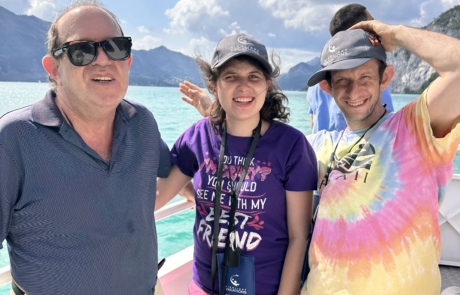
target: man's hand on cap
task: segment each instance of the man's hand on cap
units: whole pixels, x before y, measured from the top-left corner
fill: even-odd
[[[398,46],[395,41],[394,36],[394,31],[396,28],[396,26],[386,24],[382,22],[375,20],[369,21],[363,21],[356,24],[352,26],[349,30],[354,29],[362,29],[378,36],[382,45],[386,51],[392,51]]]

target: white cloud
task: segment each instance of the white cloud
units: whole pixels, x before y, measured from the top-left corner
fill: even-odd
[[[219,31],[220,36],[221,38],[235,34],[239,33],[243,33],[248,34],[248,32],[247,31],[242,29],[240,25],[236,22],[234,22],[227,26],[227,28],[221,28]]]
[[[160,46],[161,44],[162,46],[162,40],[158,38],[156,38],[150,35],[146,36],[144,36],[144,37],[140,39],[138,38],[133,40],[133,49],[138,50],[147,50],[155,48]]]
[[[145,26],[138,26],[137,28],[138,32],[143,33],[147,33],[148,35],[149,31]]]
[[[270,12],[273,17],[283,21],[283,25],[287,29],[293,28],[310,32],[316,32],[320,33],[327,32],[329,24],[331,18],[337,10],[344,6],[343,0],[307,0],[303,1],[285,0],[258,0],[258,4],[263,8]],[[383,21],[389,23],[397,24],[401,23],[419,27],[426,25],[444,11],[449,9],[456,5],[460,4],[460,0],[392,0],[380,1],[362,0],[358,2],[365,6],[375,18]]]
[[[447,10],[455,6],[456,5],[460,5],[460,0],[441,0],[441,1],[443,7],[443,11]]]
[[[191,26],[195,25],[201,21],[212,19],[217,19],[222,16],[228,16],[229,12],[224,10],[217,4],[215,0],[179,0],[176,4],[174,8],[168,10],[164,13],[171,19],[172,19],[169,25],[169,29],[165,29],[165,32],[174,34],[178,33],[182,33],[186,30],[188,30]]]
[[[238,24],[238,22],[234,21],[236,22],[231,23],[229,27],[233,29],[234,30],[240,30],[241,28]]]
[[[269,37],[276,38],[276,35],[272,33],[270,33],[267,34]]]
[[[216,45],[215,42],[213,42],[203,37],[199,37],[201,38],[192,38],[189,42],[187,48],[182,48],[177,50],[185,55],[187,55],[193,57],[200,56],[204,58],[205,60],[209,60],[211,57],[213,52]]]
[[[431,0],[421,3],[421,4],[419,8],[419,16],[410,20],[408,24],[415,27],[421,27],[427,24],[442,13],[443,11],[441,3],[443,1],[437,0]]]
[[[30,15],[34,15],[42,19],[47,21],[51,21],[55,18],[57,13],[58,7],[60,7],[60,1],[58,0],[30,0],[30,6],[26,13],[26,14]]]
[[[290,28],[313,32],[318,31],[324,31],[328,26],[330,20],[335,11],[344,4],[334,4],[329,2],[328,4],[320,4],[325,2],[323,1],[316,3],[313,1],[272,0],[258,0],[259,5],[266,10],[270,11],[273,17],[282,20],[285,28]]]

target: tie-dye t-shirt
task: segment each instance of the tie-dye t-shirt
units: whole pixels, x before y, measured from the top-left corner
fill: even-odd
[[[453,173],[452,164],[460,138],[460,127],[455,127],[445,138],[434,138],[430,127],[425,93],[398,112],[387,114],[357,142],[367,129],[355,131],[323,132],[312,135],[308,138],[316,152],[319,166],[319,183],[321,197],[317,220],[309,253],[311,271],[301,295],[324,295],[328,294],[353,295],[421,295],[440,295],[441,281],[438,264],[440,257],[440,231],[438,223],[438,207],[444,196],[446,187]],[[328,164],[333,168],[325,187],[325,177]],[[335,161],[328,163],[339,139]]]

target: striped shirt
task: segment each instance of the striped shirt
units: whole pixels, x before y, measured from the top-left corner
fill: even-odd
[[[167,146],[161,139],[156,122],[151,112],[138,103],[125,100],[118,106],[115,117],[111,159],[108,163],[86,144],[72,126],[68,124],[54,102],[55,95],[51,90],[44,98],[32,105],[6,114],[0,120],[0,239],[8,241],[12,276],[17,283],[29,294],[152,294],[156,283],[157,263],[157,250],[156,231],[153,213],[156,193],[156,177],[169,175],[170,160]]]

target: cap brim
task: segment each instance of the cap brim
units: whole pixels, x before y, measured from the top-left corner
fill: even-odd
[[[352,69],[357,67],[367,62],[373,58],[357,58],[355,59],[351,59],[339,61],[324,68],[318,71],[310,77],[307,83],[309,87],[313,86],[320,82],[326,78],[326,74],[328,71],[345,70]]]
[[[270,64],[264,59],[258,55],[250,52],[237,52],[233,54],[228,56],[221,60],[213,66],[213,68],[217,68],[221,66],[226,63],[226,62],[232,58],[237,57],[235,56],[245,55],[249,56],[259,61],[265,68],[268,72],[269,73],[271,74],[273,70]]]

